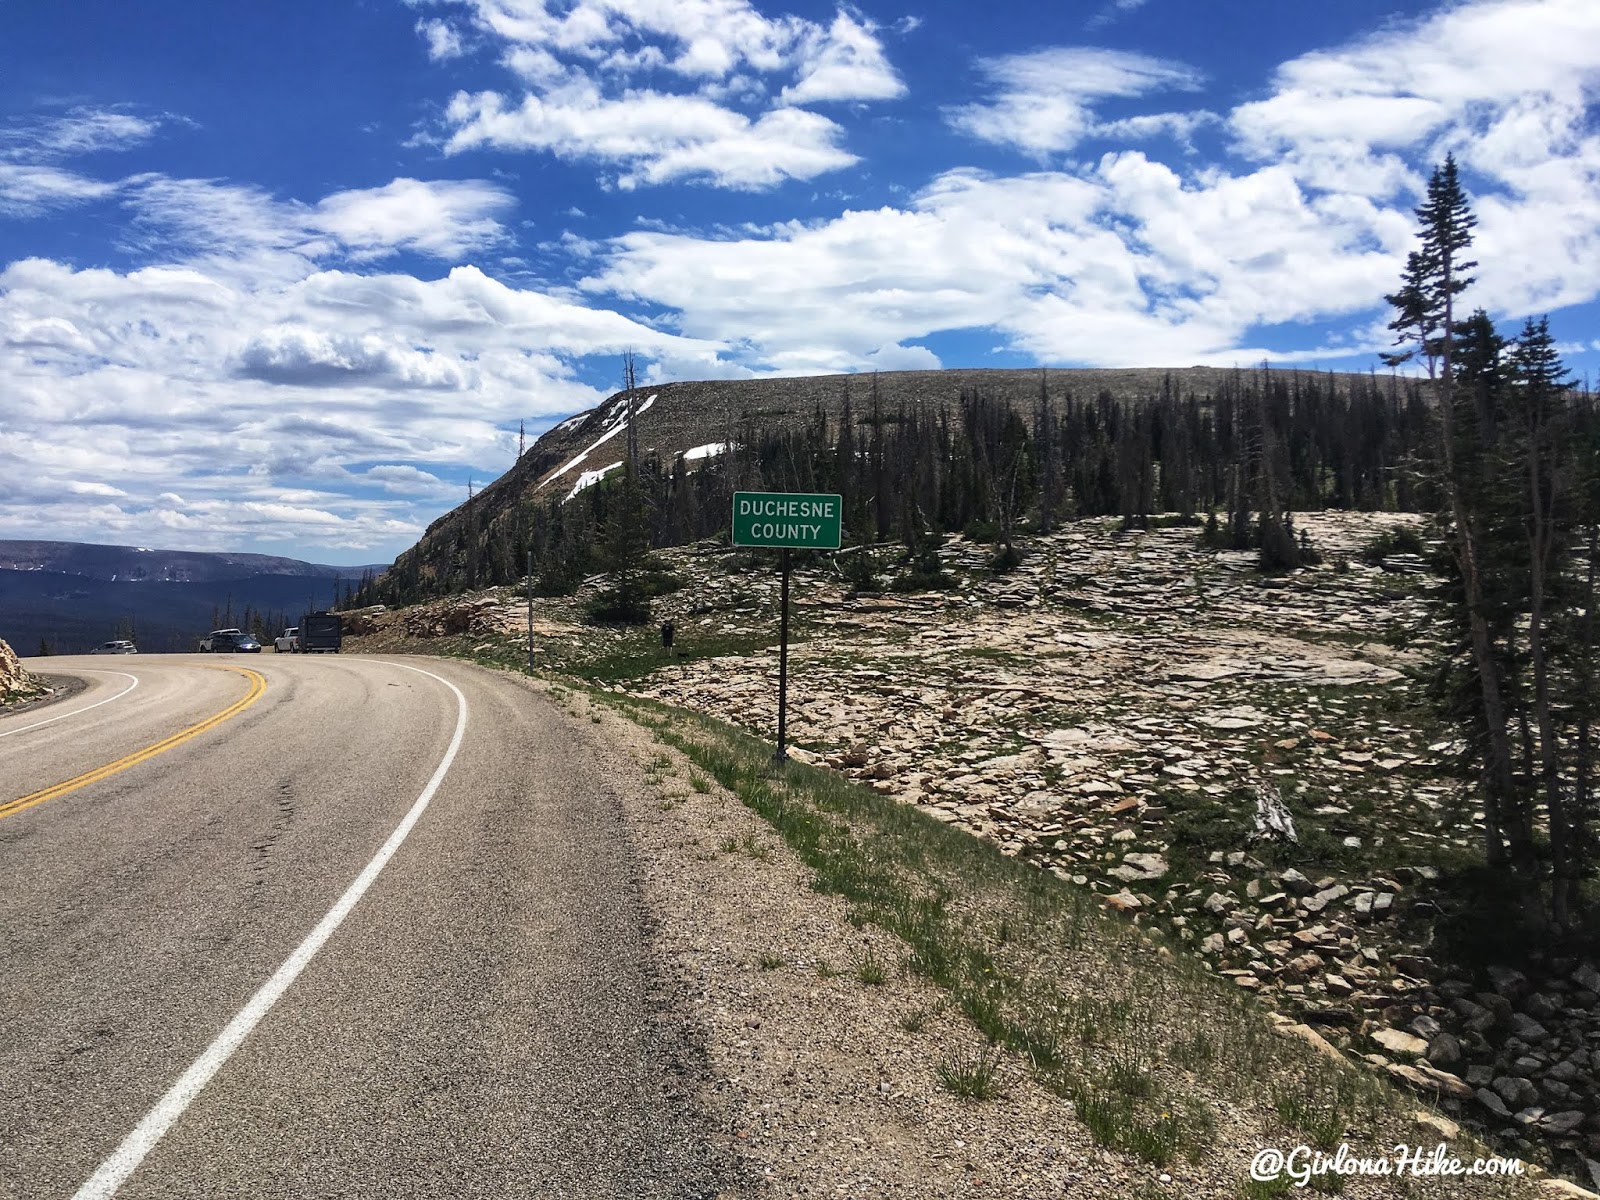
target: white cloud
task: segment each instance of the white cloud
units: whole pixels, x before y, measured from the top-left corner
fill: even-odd
[[[408,187],[342,194],[311,205],[284,204],[254,190],[195,184],[185,194],[201,203],[193,225],[207,253],[133,271],[79,269],[38,257],[14,262],[0,271],[0,417],[0,526],[17,530],[42,527],[44,509],[55,536],[162,544],[162,530],[193,546],[237,546],[280,539],[333,548],[404,546],[458,491],[440,472],[489,473],[512,461],[516,425],[592,407],[607,393],[577,381],[581,360],[635,349],[648,367],[668,359],[692,375],[716,371],[720,345],[667,333],[562,296],[511,287],[472,267],[457,267],[437,280],[321,269],[301,252],[309,242],[341,248],[403,243],[440,222],[421,202],[412,226],[398,206]],[[273,257],[271,271],[253,270],[263,246]],[[224,257],[229,229],[239,236],[234,259]],[[449,211],[477,211],[471,196]],[[164,200],[175,205],[183,188],[172,188]]]
[[[799,56],[799,79],[794,85],[783,89],[779,97],[783,104],[797,105],[826,101],[887,100],[902,97],[907,89],[887,60],[882,45],[873,34],[873,26],[856,20],[851,14],[841,9],[827,31],[811,30],[803,41]]]
[[[442,259],[456,259],[498,243],[505,234],[498,218],[513,206],[514,200],[504,188],[478,180],[424,181],[401,177],[382,187],[338,192],[320,201],[307,219],[308,226],[334,235],[350,251],[362,255],[406,250]]]
[[[740,331],[727,371],[858,370],[940,332],[992,328],[1005,348],[1051,362],[1111,365],[1249,361],[1269,354],[1254,344],[1263,328],[1301,323],[1308,329],[1303,347],[1271,357],[1318,361],[1371,352],[1389,342],[1380,313],[1416,232],[1412,209],[1427,169],[1453,147],[1475,192],[1481,301],[1510,318],[1592,300],[1600,286],[1600,135],[1594,128],[1592,98],[1600,88],[1600,7],[1568,0],[1484,0],[1285,64],[1266,98],[1247,102],[1228,115],[1157,111],[1103,121],[1093,102],[1197,83],[1185,66],[1111,52],[1054,49],[984,64],[999,91],[993,102],[948,114],[969,131],[1042,154],[1089,137],[1188,136],[1224,121],[1241,152],[1262,156],[1258,166],[1177,168],[1132,151],[1061,170],[1007,178],[947,170],[904,205],[702,236],[647,228],[613,239],[584,285],[589,291],[662,305],[686,335],[713,338]],[[1312,332],[1329,322],[1356,322],[1342,334]]]
[[[606,181],[625,188],[684,180],[743,190],[772,188],[788,179],[807,179],[854,164],[858,159],[838,146],[844,130],[834,122],[800,107],[823,102],[885,100],[903,95],[906,88],[887,59],[873,23],[843,8],[827,26],[791,15],[768,19],[743,0],[578,0],[557,10],[541,0],[465,0],[481,33],[503,45],[502,61],[528,88],[522,95],[492,90],[456,93],[443,112],[446,153],[485,148],[548,153],[569,161],[594,161],[616,170]],[[409,0],[421,8],[432,0]]]
[[[1217,114],[1204,110],[1187,112],[1168,112],[1140,115],[1097,123],[1093,131],[1096,137],[1121,141],[1141,141],[1165,135],[1192,151],[1192,138],[1199,129],[1221,123],[1221,119]]]
[[[446,21],[437,18],[418,20],[415,30],[426,40],[429,59],[433,61],[444,61],[459,57],[464,54],[463,44],[458,31]]]
[[[1418,196],[1430,165],[1455,152],[1480,219],[1476,249],[1482,293],[1501,311],[1517,315],[1587,300],[1598,286],[1573,265],[1600,260],[1600,139],[1593,125],[1593,99],[1600,90],[1600,7],[1588,0],[1485,0],[1445,8],[1424,19],[1394,26],[1345,46],[1305,55],[1278,68],[1271,96],[1236,108],[1229,121],[1240,153],[1286,164],[1308,188],[1409,204]]]
[[[1261,160],[1288,160],[1312,186],[1386,196],[1417,188],[1416,158],[1432,163],[1453,149],[1465,164],[1506,183],[1515,169],[1572,153],[1572,131],[1582,128],[1584,107],[1600,84],[1600,7],[1587,0],[1485,0],[1449,6],[1422,20],[1396,25],[1350,44],[1301,56],[1279,67],[1270,97],[1237,107],[1229,121],[1240,151]]]
[[[71,494],[76,495],[111,497],[123,497],[128,494],[122,490],[101,482],[70,480],[65,483],[65,490]]]
[[[16,217],[38,216],[53,209],[81,204],[108,197],[116,192],[116,186],[66,170],[47,165],[9,162],[0,159],[0,215]]]
[[[1182,64],[1131,52],[1080,47],[1059,47],[1006,57],[979,60],[978,67],[997,89],[997,95],[988,102],[946,109],[946,120],[956,129],[981,140],[1014,147],[1037,157],[1066,152],[1088,137],[1102,134],[1095,112],[1095,102],[1108,98],[1141,96],[1158,90],[1191,90],[1199,86],[1201,75]],[[1124,126],[1124,136],[1134,127]]]
[[[163,121],[112,109],[77,108],[57,117],[18,117],[0,128],[0,216],[37,217],[55,209],[74,206],[114,196],[119,185],[94,178],[60,165],[63,159],[100,151],[131,149],[154,135]]]
[[[454,498],[459,490],[431,473],[408,464],[379,464],[368,469],[357,478],[366,481],[370,480],[380,486],[385,492],[419,498]]]
[[[1086,27],[1092,29],[1101,28],[1112,23],[1122,15],[1136,11],[1144,6],[1149,0],[1114,0],[1100,10],[1086,23]]]
[[[290,326],[265,330],[251,338],[239,356],[239,375],[274,384],[302,386],[377,386],[390,388],[458,391],[468,386],[470,376],[460,363],[427,351],[409,349],[375,332],[358,336],[330,334],[321,330]]]
[[[591,83],[584,81],[566,87],[545,98],[529,94],[517,108],[507,109],[499,93],[459,94],[449,104],[448,115],[455,129],[446,147],[451,153],[489,143],[503,148],[545,150],[567,159],[595,159],[624,167],[616,182],[624,188],[683,179],[707,181],[726,187],[746,189],[769,187],[787,178],[804,179],[851,164],[857,159],[836,147],[841,128],[823,116],[798,109],[773,109],[755,120],[703,98],[650,92],[630,93],[619,99],[605,99]]]
[[[77,107],[60,116],[15,119],[9,126],[0,129],[0,156],[50,160],[95,152],[128,150],[152,138],[166,118],[143,117],[121,110]]]
[[[206,258],[214,270],[250,279],[271,273],[290,278],[303,274],[308,263],[342,258],[365,262],[405,251],[453,261],[504,241],[506,232],[499,218],[515,203],[504,187],[479,180],[422,181],[400,177],[381,187],[340,191],[313,204],[279,199],[256,187],[145,174],[119,183],[117,191],[136,217],[132,235],[147,252]]]
[[[737,239],[710,240],[644,230],[614,239],[610,264],[586,283],[588,287],[677,309],[680,329],[696,337],[737,327],[745,336],[734,360],[754,371],[849,370],[928,357],[910,343],[942,331],[983,328],[999,330],[1011,346],[1045,361],[1107,366],[1185,364],[1230,352],[1257,324],[1303,320],[1370,307],[1391,284],[1410,225],[1408,216],[1357,199],[1308,197],[1283,168],[1187,183],[1171,169],[1133,152],[1109,156],[1081,175],[1053,171],[1000,179],[972,171],[947,171],[904,208],[849,212],[832,221],[774,226]]]
[[[796,43],[815,24],[795,17],[766,18],[744,0],[576,0],[555,10],[543,0],[464,0],[480,29],[512,46],[544,47],[552,52],[590,62],[599,61],[626,44],[641,42],[661,46],[666,67],[690,78],[718,77],[745,66],[764,73],[780,69],[792,54]],[[418,7],[435,7],[433,0],[408,0]]]

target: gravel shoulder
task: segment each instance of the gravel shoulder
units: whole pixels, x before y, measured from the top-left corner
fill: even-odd
[[[565,693],[572,718],[596,726],[613,759],[613,779],[634,843],[662,971],[677,984],[705,1039],[714,1095],[729,1143],[754,1165],[765,1194],[928,1198],[975,1194],[1099,1197],[1138,1185],[1140,1171],[1095,1148],[1064,1106],[1007,1064],[1004,1096],[986,1104],[962,1102],[940,1088],[938,1066],[975,1059],[984,1042],[938,989],[899,970],[905,947],[881,930],[852,928],[844,901],[812,891],[809,872],[768,826],[713,781],[702,794],[691,784],[691,764],[643,729],[585,698]],[[889,965],[883,985],[862,984],[855,971],[866,960]],[[655,772],[640,766],[670,762]]]
[[[1021,1057],[990,1050],[979,1032],[940,988],[901,968],[907,951],[898,938],[870,925],[857,928],[843,899],[815,891],[811,872],[768,824],[651,733],[580,692],[539,684],[575,726],[598,742],[632,840],[658,969],[693,1022],[706,1057],[705,1109],[712,1114],[721,1140],[747,1163],[761,1196],[1028,1197],[1233,1197],[1302,1194],[1304,1189],[1241,1191],[1250,1156],[1259,1145],[1291,1149],[1300,1139],[1266,1130],[1259,1114],[1220,1106],[1216,1150],[1199,1163],[1175,1163],[1165,1169],[1097,1145],[1071,1104],[1040,1086]],[[1342,1192],[1354,1196],[1532,1195],[1521,1183],[1350,1179]],[[941,1068],[973,1064],[987,1053],[997,1062],[1002,1094],[986,1102],[958,1098],[941,1081]],[[863,963],[884,966],[882,983],[864,982]],[[1410,1140],[1431,1147],[1439,1138],[1419,1128]]]

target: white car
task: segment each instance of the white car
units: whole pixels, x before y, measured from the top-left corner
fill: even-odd
[[[101,644],[93,649],[90,653],[95,654],[138,654],[137,649],[133,642],[128,640],[113,640]]]
[[[289,653],[298,652],[300,648],[299,627],[289,627],[273,640],[276,653]]]

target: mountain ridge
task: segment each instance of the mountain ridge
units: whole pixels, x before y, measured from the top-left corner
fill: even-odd
[[[1333,392],[1347,393],[1357,381],[1370,384],[1373,374],[1276,369],[1264,366],[1249,368],[990,368],[674,382],[636,387],[636,434],[641,456],[657,455],[669,469],[678,457],[733,442],[755,421],[765,433],[815,420],[820,410],[831,422],[840,419],[847,395],[858,424],[870,413],[874,398],[887,419],[903,411],[934,416],[959,414],[962,394],[979,390],[1030,415],[1043,391],[1054,406],[1108,397],[1122,402],[1154,400],[1164,391],[1207,398],[1240,376],[1331,380]],[[544,502],[551,494],[576,493],[621,461],[630,393],[625,390],[543,432],[506,472],[462,504],[432,521],[416,544],[395,558],[396,578],[443,576],[461,544],[510,515],[524,501]]]
[[[171,550],[109,544],[37,539],[0,539],[0,570],[35,571],[84,576],[105,581],[140,581],[182,583],[212,582],[270,575],[360,579],[364,572],[386,570],[387,564],[367,564],[345,567],[313,563],[287,557],[253,553]]]

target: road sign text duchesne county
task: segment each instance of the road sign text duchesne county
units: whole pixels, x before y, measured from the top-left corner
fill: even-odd
[[[736,492],[733,497],[732,542],[733,546],[809,549],[838,549],[841,544],[842,497],[835,494],[815,494]]]

